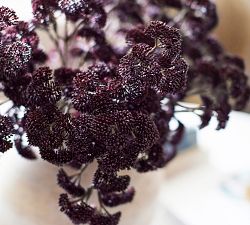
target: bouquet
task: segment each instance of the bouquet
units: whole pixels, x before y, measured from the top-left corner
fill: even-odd
[[[250,91],[244,69],[244,62],[238,57],[225,52],[222,45],[210,34],[218,22],[215,4],[209,0],[31,0],[34,18],[27,22],[19,20],[13,10],[6,7],[0,7],[0,88],[6,97],[11,106],[0,118],[0,152],[4,153],[13,147],[23,157],[30,160],[36,159],[38,155],[48,162],[58,166],[58,184],[65,192],[59,196],[59,204],[61,211],[67,215],[73,224],[106,225],[118,225],[122,212],[111,213],[109,209],[132,201],[136,191],[131,185],[129,176],[125,175],[127,170],[133,169],[141,173],[152,171],[165,167],[175,156],[186,127],[176,117],[177,113],[193,112],[201,119],[200,128],[206,127],[213,116],[218,120],[218,129],[225,128],[231,109],[239,110],[243,109],[250,97]],[[85,169],[92,163],[98,163],[91,183],[87,186],[82,185]],[[181,103],[189,96],[198,96],[201,104],[196,107],[187,107]],[[47,36],[52,46],[45,49],[41,33]],[[177,126],[174,130],[170,125],[170,121],[176,121]],[[93,195],[98,201],[93,204],[90,200]],[[68,172],[69,168],[75,170],[73,174]]]

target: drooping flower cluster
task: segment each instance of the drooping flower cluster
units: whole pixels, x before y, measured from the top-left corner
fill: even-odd
[[[4,7],[0,8],[0,74],[1,89],[12,103],[11,108],[0,119],[0,151],[4,152],[12,147],[11,140],[13,135],[13,143],[19,154],[28,159],[35,159],[36,155],[33,151],[33,146],[39,147],[40,156],[45,160],[62,168],[58,172],[58,184],[66,193],[61,195],[59,201],[60,208],[74,224],[107,225],[118,225],[122,213],[110,214],[106,207],[112,207],[131,202],[135,194],[135,189],[130,186],[130,176],[120,175],[120,171],[134,169],[141,173],[163,168],[176,154],[178,145],[182,139],[185,127],[175,116],[177,105],[187,109],[178,102],[193,94],[199,95],[202,101],[202,106],[191,110],[201,118],[201,127],[206,127],[214,114],[219,120],[218,129],[225,127],[231,108],[242,109],[248,100],[250,93],[244,69],[244,63],[240,58],[227,54],[218,42],[210,36],[210,32],[218,22],[215,4],[207,0],[161,0],[157,1],[89,0],[32,0],[34,19],[30,22],[19,21],[13,11]],[[97,167],[91,184],[84,186],[81,181],[86,168],[93,162],[97,162]],[[47,34],[53,48],[42,51],[38,34],[40,30]],[[65,19],[65,26],[61,27],[57,20],[59,15]],[[96,195],[98,201],[90,205],[88,201],[92,195]],[[176,120],[178,126],[173,130],[170,126],[171,120]],[[68,174],[67,166],[77,171],[72,175]],[[167,13],[173,10],[177,15]]]

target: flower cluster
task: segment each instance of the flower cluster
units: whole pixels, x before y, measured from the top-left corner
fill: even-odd
[[[0,152],[5,152],[12,147],[12,144],[10,140],[9,140],[11,135],[13,132],[13,127],[11,121],[8,117],[1,116],[0,119]]]
[[[189,63],[188,80],[188,86],[183,96],[176,99],[179,101],[188,96],[197,95],[201,97],[202,112],[194,111],[201,119],[201,128],[206,127],[214,114],[218,120],[218,125],[217,129],[225,128],[227,120],[229,119],[229,114],[232,108],[239,110],[243,109],[249,99],[250,91],[247,85],[247,77],[244,71],[244,62],[238,57],[225,52],[220,43],[212,37],[211,32],[216,26],[218,22],[218,18],[216,10],[216,6],[211,0],[184,0],[186,1],[175,0],[161,1],[149,1],[148,7],[158,8],[150,18],[160,18],[180,30],[183,38],[183,54]],[[129,32],[129,40],[135,40],[138,42],[144,42],[145,39],[141,32],[141,24],[139,28],[134,29]],[[174,8],[178,13],[173,17],[166,14],[164,10],[160,10],[161,7]]]
[[[135,189],[130,186],[130,176],[120,175],[120,171],[134,169],[141,173],[159,169],[165,166],[176,154],[185,129],[184,125],[176,119],[175,113],[191,111],[201,118],[201,128],[207,126],[212,116],[216,116],[218,120],[218,129],[224,128],[232,108],[241,109],[245,106],[250,96],[250,89],[247,85],[247,78],[244,71],[244,62],[239,58],[225,52],[220,44],[210,36],[210,32],[216,25],[218,21],[215,4],[208,0],[148,0],[144,1],[104,0],[32,0],[34,19],[30,22],[19,21],[14,12],[6,7],[0,7],[0,77],[1,89],[12,104],[9,110],[0,119],[0,151],[4,152],[12,147],[12,141],[19,154],[28,159],[35,159],[36,155],[33,151],[34,146],[38,148],[42,159],[61,167],[57,177],[58,185],[66,192],[59,197],[59,207],[74,224],[105,225],[118,225],[122,213],[111,214],[107,208],[131,202],[135,194]],[[190,109],[178,103],[191,95],[198,95],[202,102],[200,107]],[[82,178],[87,167],[94,162],[98,163],[91,184],[83,185]],[[38,31],[43,31],[50,41],[53,47],[44,51],[41,47]],[[173,130],[169,123],[175,119],[178,126]],[[59,27],[58,16],[63,18],[65,25]],[[92,195],[96,195],[97,202],[88,203]],[[68,173],[68,167],[76,171],[72,175]],[[176,106],[183,109],[179,112]]]
[[[87,223],[91,225],[117,225],[119,222],[121,214],[119,212],[112,215],[111,214],[107,215],[96,212],[96,209],[90,206],[83,202],[79,203],[77,203],[71,202],[67,194],[63,194],[60,196],[59,203],[60,207],[61,205],[61,211],[65,213],[71,220],[74,224],[85,224]]]
[[[9,26],[14,25],[16,22],[18,18],[13,10],[10,9],[6,7],[1,7],[0,10],[0,16],[1,14],[0,23],[0,31],[8,27]]]

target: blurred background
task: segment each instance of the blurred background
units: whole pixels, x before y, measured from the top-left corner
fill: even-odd
[[[244,58],[247,66],[248,72],[250,72],[250,0],[216,0],[220,21],[219,25],[215,31],[215,34],[222,43],[227,50],[240,56]]]
[[[162,173],[163,177],[157,196],[157,202],[153,220],[150,224],[142,224],[145,225],[250,225],[250,148],[249,144],[250,126],[250,114],[241,112],[233,112],[229,121],[227,129],[222,131],[215,131],[215,121],[212,121],[210,126],[200,131],[194,128],[199,122],[196,117],[191,114],[179,115],[179,117],[187,127],[187,137],[183,144],[183,148],[180,154],[169,165]],[[250,0],[216,0],[220,21],[218,28],[214,31],[214,35],[223,43],[225,49],[244,58],[249,76],[250,78]],[[32,17],[31,13],[30,0],[0,0],[0,5],[8,6],[15,9],[21,19],[28,19]],[[4,208],[3,202],[0,202],[0,208]],[[7,225],[2,222],[0,217],[0,225]],[[0,196],[3,195],[0,187]]]

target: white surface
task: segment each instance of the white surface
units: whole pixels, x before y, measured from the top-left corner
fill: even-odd
[[[187,225],[250,225],[250,203],[243,199],[238,199],[230,196],[222,191],[221,185],[224,175],[212,166],[205,158],[199,161],[188,168],[183,168],[179,173],[167,178],[167,180],[163,186],[159,198],[160,204],[164,205],[166,209],[175,215],[175,217]],[[189,160],[198,156],[193,155]],[[195,153],[198,154],[205,154],[203,153]],[[170,222],[168,225],[172,225]]]
[[[214,166],[223,172],[228,173],[235,173],[243,171],[250,171],[250,115],[246,113],[238,112],[232,112],[230,115],[230,119],[225,130],[215,131],[216,123],[215,119],[213,119],[210,126],[198,132],[198,143],[201,149],[208,151],[209,153],[210,160]]]
[[[179,173],[169,177],[163,187],[159,198],[162,204],[178,218],[187,225],[250,225],[250,202],[242,198],[234,197],[224,192],[221,187],[224,180],[231,175],[249,173],[250,169],[250,114],[239,112],[231,112],[230,119],[225,130],[216,131],[217,122],[214,118],[207,128],[198,131],[198,147],[201,152],[196,154],[203,154],[204,158],[191,163],[191,165],[185,168],[179,169]],[[199,125],[199,119],[191,113],[179,114],[178,117],[185,124],[190,127]],[[184,164],[177,159],[172,163],[179,164]],[[197,157],[194,154],[190,159]]]
[[[58,197],[60,193],[65,192],[56,185],[56,176],[58,169],[51,165],[41,160],[31,162],[20,157],[15,150],[10,150],[3,155],[0,153],[0,179],[1,183],[0,188],[0,225],[73,225],[64,214],[59,211],[58,202]],[[123,216],[119,225],[166,225],[164,224],[151,224],[152,218],[154,215],[154,209],[158,208],[158,205],[156,201],[156,194],[159,189],[162,182],[162,175],[164,172],[163,170],[156,173],[148,173],[144,175],[131,173],[132,184],[136,187],[138,191],[133,202],[117,208],[114,211],[122,210]],[[95,169],[95,165],[92,165],[84,174],[83,182],[93,180],[93,174]],[[175,224],[171,223],[171,225],[183,225],[181,224]]]
[[[197,131],[197,139],[199,148],[209,153],[210,162],[218,169],[223,172],[228,173],[235,173],[243,171],[250,171],[250,114],[241,112],[237,112],[233,111],[230,115],[230,118],[227,124],[226,128],[218,131],[216,130],[217,124],[217,120],[213,117],[208,127],[202,129]],[[198,127],[200,123],[200,118],[192,113],[178,113],[177,118],[181,120],[186,126],[191,127]]]
[[[32,0],[0,0],[0,4],[1,6],[5,6],[14,9],[18,16],[21,20],[30,20],[32,18],[31,1]]]

